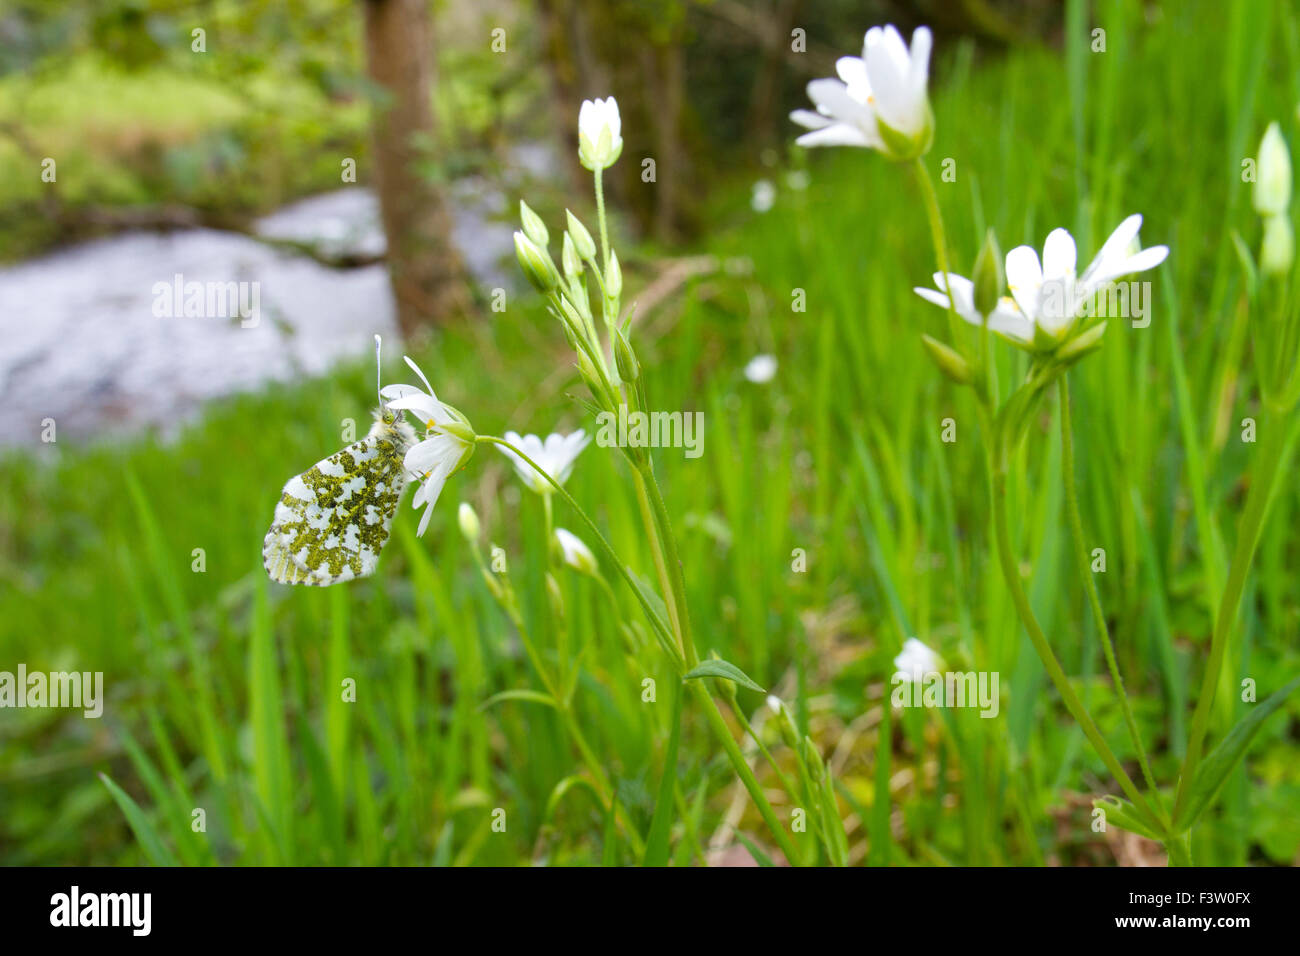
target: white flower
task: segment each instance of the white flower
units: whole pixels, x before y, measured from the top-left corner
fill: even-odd
[[[918,639],[910,638],[905,642],[901,653],[894,658],[893,663],[896,670],[894,677],[918,682],[927,674],[938,671],[939,659],[935,652]]]
[[[818,111],[796,110],[790,119],[813,131],[799,136],[797,144],[807,146],[847,145],[877,149],[894,159],[912,159],[928,150],[934,124],[927,96],[928,66],[933,36],[925,26],[914,31],[910,51],[895,26],[873,27],[866,33],[862,57],[841,57],[836,66],[840,79],[827,78],[810,81],[807,90]]]
[[[744,369],[744,376],[748,381],[758,384],[766,384],[774,378],[778,369],[778,360],[770,354],[760,354],[749,360]]]
[[[579,119],[579,154],[582,165],[592,171],[611,167],[622,152],[621,121],[618,106],[614,96],[603,100],[584,100],[580,108]]]
[[[776,194],[775,186],[770,180],[762,179],[754,183],[751,199],[751,207],[755,212],[762,213],[769,211],[774,205]]]
[[[598,571],[598,566],[595,556],[587,545],[575,535],[563,528],[556,527],[555,535],[562,552],[564,561],[568,566],[581,573],[595,576]]]
[[[1169,255],[1166,245],[1142,249],[1135,244],[1143,218],[1136,214],[1125,219],[1110,236],[1084,272],[1076,277],[1077,251],[1073,236],[1063,228],[1054,229],[1046,238],[1041,263],[1037,251],[1026,244],[1010,250],[1005,257],[1005,273],[1010,296],[1003,296],[989,318],[990,329],[1023,346],[1056,346],[1072,328],[1086,302],[1105,285],[1121,277],[1154,268]],[[982,320],[973,303],[973,285],[969,279],[949,273],[948,280],[956,313],[971,324],[982,325]],[[946,310],[949,300],[943,292],[918,287],[914,292]],[[933,280],[940,290],[944,289],[943,273],[936,273]],[[1037,330],[1046,338],[1036,337]]]
[[[389,408],[411,412],[425,425],[426,437],[412,446],[405,454],[404,465],[408,472],[416,476],[420,482],[413,499],[414,508],[425,508],[418,527],[417,535],[422,537],[430,520],[434,506],[448,477],[474,452],[473,431],[459,414],[439,400],[424,374],[409,357],[404,357],[407,364],[414,370],[426,387],[427,392],[410,385],[398,384],[384,387],[379,393]]]
[[[570,476],[575,459],[591,440],[584,430],[580,429],[567,436],[552,432],[544,441],[534,434],[523,436],[510,430],[504,436],[506,440],[539,466],[559,484],[564,484]],[[510,449],[498,446],[505,455],[510,458],[518,475],[527,487],[539,494],[549,494],[554,490],[553,486],[522,458]]]

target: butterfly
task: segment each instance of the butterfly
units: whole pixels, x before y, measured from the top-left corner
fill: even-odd
[[[403,419],[403,412],[388,408],[381,397],[372,427],[364,438],[323,459],[285,484],[263,543],[263,564],[270,578],[278,583],[326,586],[370,575],[376,569],[380,553],[390,535],[390,526],[409,479],[402,460],[416,439],[414,430]],[[376,335],[377,363],[379,341]]]

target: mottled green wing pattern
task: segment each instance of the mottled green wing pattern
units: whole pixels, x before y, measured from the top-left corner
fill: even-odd
[[[281,583],[325,586],[370,575],[375,569],[407,481],[402,462],[407,443],[399,427],[378,422],[365,438],[326,458],[286,483],[263,546],[264,566],[272,580]]]

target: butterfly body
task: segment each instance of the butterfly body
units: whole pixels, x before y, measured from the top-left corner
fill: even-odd
[[[264,566],[271,579],[279,583],[325,586],[370,575],[377,566],[380,551],[389,539],[391,522],[408,481],[402,458],[415,441],[414,430],[394,411],[380,407],[368,435],[290,479],[284,487],[263,545]]]

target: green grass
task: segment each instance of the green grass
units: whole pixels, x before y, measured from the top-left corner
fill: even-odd
[[[7,863],[495,864],[636,862],[628,840],[592,797],[590,777],[556,713],[528,699],[483,703],[504,690],[541,688],[513,629],[493,603],[455,526],[455,500],[473,501],[491,540],[504,546],[529,632],[552,650],[541,507],[487,447],[451,483],[423,540],[408,504],[375,578],[327,590],[275,588],[260,569],[260,544],[282,481],[338,446],[342,419],[367,420],[373,371],[361,363],[329,377],[218,403],[173,445],[59,443],[53,461],[14,455],[0,464],[0,662],[36,669],[103,670],[109,703],[99,722],[51,710],[0,711],[0,858]],[[753,260],[753,272],[703,275],[645,323],[636,342],[656,408],[705,411],[704,457],[661,451],[656,464],[677,529],[696,640],[785,698],[834,771],[851,863],[1115,863],[1118,843],[1092,831],[1090,797],[1115,790],[1104,767],[1068,716],[1020,627],[995,563],[974,401],[934,373],[918,334],[943,335],[944,315],[910,294],[934,269],[920,198],[906,171],[857,150],[794,154],[812,175],[808,190],[781,189],[772,213],[747,210],[748,181],[712,201],[718,229],[701,251]],[[1103,349],[1072,373],[1077,474],[1085,532],[1108,556],[1100,594],[1158,780],[1175,779],[1208,647],[1213,614],[1203,595],[1222,589],[1254,448],[1239,440],[1241,418],[1259,415],[1230,228],[1257,246],[1259,230],[1239,168],[1272,118],[1295,145],[1300,43],[1284,4],[1169,4],[1152,23],[1138,4],[1115,0],[1070,17],[1073,44],[1093,25],[1106,28],[1107,52],[1022,51],[997,61],[950,44],[940,49],[931,171],[954,158],[958,178],[938,187],[958,270],[967,273],[986,225],[996,228],[1004,250],[1066,224],[1087,257],[1128,212],[1144,213],[1143,241],[1173,249],[1157,274],[1149,329],[1112,321]],[[715,837],[775,855],[772,842],[687,696],[676,735],[669,669],[652,640],[630,652],[601,593],[585,580],[563,580],[571,633],[592,644],[575,693],[576,719],[654,858],[694,864]],[[581,393],[559,330],[530,295],[499,315],[448,328],[421,362],[443,398],[464,410],[481,433],[594,427],[564,393]],[[1011,512],[1032,605],[1064,667],[1124,765],[1137,766],[1071,564],[1055,401],[1045,404],[1019,456]],[[1261,700],[1300,669],[1295,482],[1283,481],[1262,538],[1210,743],[1245,713],[1237,682],[1255,678]],[[1292,808],[1300,789],[1293,701],[1265,727],[1195,838],[1198,862],[1295,862],[1300,836]],[[888,713],[890,662],[907,636],[919,636],[951,661],[1001,672],[1004,708],[996,721],[965,711]],[[654,578],[624,463],[595,445],[582,454],[569,487],[643,576]],[[775,351],[782,369],[768,387],[747,384],[739,369],[757,351]],[[769,724],[759,732],[788,774],[795,757]],[[998,349],[1004,388],[1023,370],[1021,358]],[[632,594],[617,591],[623,619],[640,620]],[[740,705],[761,716],[762,695],[739,689]],[[956,420],[957,442],[940,441],[942,419]],[[644,678],[657,679],[657,702],[642,703]],[[759,779],[775,794],[780,784],[760,760]],[[805,290],[807,312],[791,312],[793,289]],[[191,571],[192,549],[205,549],[206,572]],[[794,548],[807,551],[807,572],[792,571]],[[192,832],[193,810],[205,810],[206,833]],[[492,830],[494,808],[506,810],[505,833]],[[556,523],[583,532],[557,503]]]

